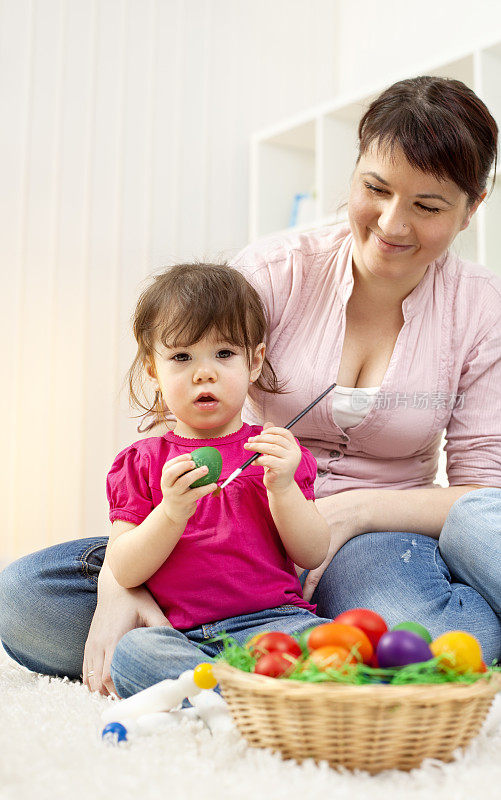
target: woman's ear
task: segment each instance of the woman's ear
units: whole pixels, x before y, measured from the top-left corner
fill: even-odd
[[[466,215],[460,228],[461,231],[466,229],[469,225],[472,217],[478,208],[480,204],[485,198],[487,194],[485,190],[478,200],[477,200],[469,207],[467,209]]]
[[[266,349],[266,345],[263,343],[261,343],[255,348],[251,363],[251,369],[249,379],[251,383],[255,382],[259,377],[261,373],[264,361]]]

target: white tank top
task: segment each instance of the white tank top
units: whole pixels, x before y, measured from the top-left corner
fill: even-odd
[[[380,387],[352,387],[336,386],[333,391],[332,400],[332,408],[334,420],[338,426],[344,430],[349,427],[357,426],[367,415],[373,406],[375,399]]]

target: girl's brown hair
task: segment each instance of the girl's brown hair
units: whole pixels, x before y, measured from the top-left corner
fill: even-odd
[[[176,265],[153,277],[153,281],[140,296],[133,319],[133,331],[138,346],[136,355],[127,376],[131,405],[157,417],[146,430],[164,419],[166,409],[158,391],[152,406],[148,400],[144,384],[144,368],[147,363],[154,364],[154,345],[159,341],[168,347],[191,346],[213,332],[219,333],[225,340],[245,349],[249,370],[255,348],[262,342],[268,344],[268,322],[266,312],[258,293],[238,271],[224,264],[196,263]],[[284,392],[269,361],[265,355],[261,373],[254,385],[265,392],[276,394]]]
[[[438,179],[450,178],[467,196],[469,206],[479,199],[486,187],[491,167],[494,161],[494,178],[496,173],[498,126],[485,105],[470,88],[460,81],[438,77],[422,76],[395,83],[374,100],[359,123],[359,155],[356,163],[374,141],[379,149],[389,147],[392,154],[396,143],[400,146],[410,164],[421,171],[431,173]]]

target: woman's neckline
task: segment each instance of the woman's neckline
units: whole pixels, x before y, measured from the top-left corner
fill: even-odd
[[[355,391],[375,392],[380,390],[380,386],[370,387],[348,387],[340,385],[336,385],[334,391],[338,391],[338,390],[342,393],[352,393]]]

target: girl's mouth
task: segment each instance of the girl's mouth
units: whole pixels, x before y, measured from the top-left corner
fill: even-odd
[[[208,410],[216,407],[219,401],[210,395],[200,395],[195,402],[195,405],[200,408],[206,409]]]

